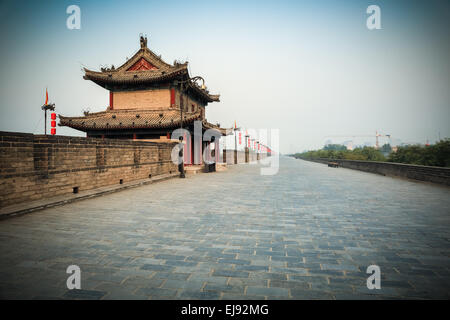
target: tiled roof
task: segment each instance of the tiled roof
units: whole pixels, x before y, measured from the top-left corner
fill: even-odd
[[[98,72],[89,70],[85,68],[85,74],[84,79],[91,80],[100,85],[109,84],[113,83],[118,84],[129,83],[138,84],[155,82],[159,81],[175,79],[179,76],[187,75],[188,72],[186,63],[175,67],[160,69],[125,71],[104,71]]]
[[[60,122],[59,126],[67,126],[81,131],[94,130],[110,130],[133,129],[173,128],[180,127],[180,110],[176,109],[162,110],[146,110],[126,109],[124,110],[110,110],[94,113],[90,113],[84,116],[78,117],[67,117],[59,115]],[[183,125],[189,124],[197,120],[201,120],[201,115],[199,111],[195,113],[183,113]],[[203,120],[203,126],[208,129],[218,129],[223,135],[227,134],[227,130],[215,125],[209,123]]]
[[[233,133],[233,129],[231,128],[221,128],[219,125],[215,125],[208,122],[204,120],[203,123],[203,128],[208,129],[214,129],[218,130],[221,134],[225,136],[226,135],[232,135]]]
[[[85,74],[83,78],[87,80],[91,80],[99,85],[108,89],[115,85],[133,85],[138,86],[156,83],[171,81],[176,79],[183,80],[189,79],[188,63],[175,63],[171,65],[165,62],[157,55],[148,48],[141,41],[141,47],[132,58],[128,59],[123,65],[117,68],[102,68],[101,71],[95,71],[84,68]],[[209,91],[200,87],[194,83],[189,82],[189,88],[190,88],[208,102],[219,101],[219,95],[210,94]]]
[[[88,129],[91,130],[123,129],[144,128],[162,128],[175,127],[180,125],[180,111],[177,109],[173,109],[161,111],[157,110],[147,110],[128,109],[124,110],[108,110],[103,112],[91,113],[81,117],[66,117],[59,115],[60,121],[59,126],[67,126],[84,131]],[[201,114],[199,113],[183,113],[183,123],[188,123],[201,118]]]

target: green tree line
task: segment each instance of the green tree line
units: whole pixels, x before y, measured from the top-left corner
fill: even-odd
[[[432,145],[425,146],[421,145],[410,145],[398,147],[396,152],[391,152],[391,146],[387,144],[378,149],[371,147],[356,148],[353,150],[347,150],[345,146],[336,144],[331,144],[327,145],[322,149],[293,154],[294,158],[315,159],[319,158],[338,159],[374,161],[384,161],[409,164],[413,164],[431,166],[450,167],[450,139],[447,138]],[[385,158],[385,153],[390,153]]]
[[[410,145],[398,148],[397,152],[389,154],[388,161],[401,163],[422,165],[431,166],[450,167],[450,139],[447,138],[432,145],[425,146],[419,145]]]

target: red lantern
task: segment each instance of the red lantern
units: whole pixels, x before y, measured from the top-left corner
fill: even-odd
[[[240,131],[239,133],[239,145],[243,144],[242,143],[242,140],[241,139],[242,135]]]
[[[51,125],[51,135],[55,135],[56,133],[56,113],[51,113],[51,120],[52,118]]]

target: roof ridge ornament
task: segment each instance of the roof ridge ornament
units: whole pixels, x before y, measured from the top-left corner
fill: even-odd
[[[147,37],[144,37],[142,34],[140,37],[140,43],[141,49],[143,49],[147,48]]]

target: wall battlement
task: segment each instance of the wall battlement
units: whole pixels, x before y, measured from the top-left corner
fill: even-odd
[[[86,190],[152,177],[177,171],[177,165],[171,161],[171,151],[177,142],[153,142],[134,140],[123,140],[60,136],[35,135],[26,133],[0,132],[0,208],[25,201],[29,201]]]
[[[329,162],[336,162],[341,167],[379,174],[382,175],[399,177],[416,180],[431,182],[450,186],[450,168],[442,167],[437,167],[407,164],[388,162],[365,161],[357,160],[329,159],[324,158],[314,159],[309,159],[301,158],[304,160],[326,164]]]

